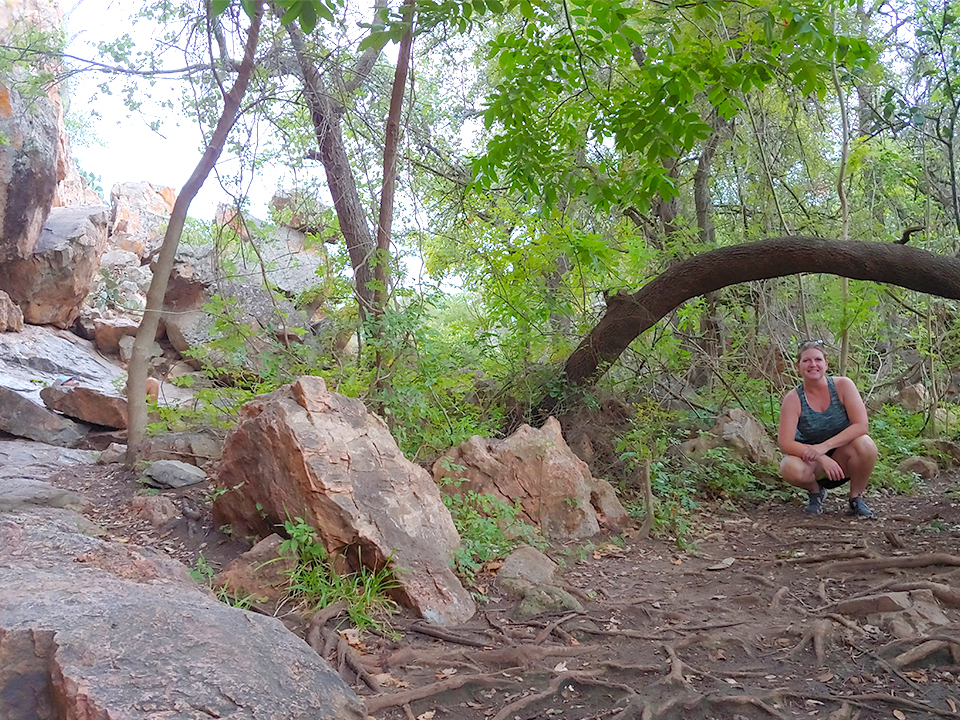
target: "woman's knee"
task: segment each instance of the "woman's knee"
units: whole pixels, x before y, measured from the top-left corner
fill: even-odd
[[[794,485],[806,483],[814,478],[814,474],[808,465],[799,457],[788,455],[783,458],[780,464],[780,476],[787,482]]]
[[[876,462],[878,455],[878,449],[872,438],[868,435],[863,435],[856,438],[850,443],[850,448],[859,461]]]

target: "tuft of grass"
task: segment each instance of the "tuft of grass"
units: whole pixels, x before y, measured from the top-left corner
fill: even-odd
[[[288,537],[280,546],[280,554],[289,554],[297,558],[297,565],[290,575],[289,597],[315,611],[341,600],[345,602],[350,620],[360,630],[371,628],[382,630],[381,620],[395,610],[395,605],[388,597],[389,591],[397,587],[397,583],[388,567],[390,558],[384,563],[384,567],[374,571],[361,565],[359,572],[341,575],[333,566],[326,550],[317,537],[315,530],[300,517],[286,520],[283,527]]]

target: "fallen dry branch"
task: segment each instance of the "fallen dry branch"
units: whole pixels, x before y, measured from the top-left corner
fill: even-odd
[[[891,662],[896,668],[903,668],[909,665],[920,661],[939,651],[950,647],[950,643],[940,640],[929,640],[893,658]]]
[[[471,683],[475,683],[490,687],[496,687],[512,683],[496,673],[494,674],[458,676],[425,686],[396,693],[381,694],[363,698],[369,715],[389,707],[396,707],[439,694],[452,691]]]
[[[926,567],[938,565],[960,566],[960,557],[944,553],[927,554],[907,556],[871,558],[836,562],[821,568],[824,574],[830,573],[872,571],[894,568],[900,568],[904,569]]]
[[[820,555],[805,555],[800,557],[788,558],[780,560],[778,564],[812,564],[824,562],[841,561],[853,559],[867,559],[878,558],[877,553],[867,550],[859,549],[861,550],[855,550],[831,553]]]
[[[857,632],[862,635],[869,634],[858,623],[837,613],[827,613],[824,617],[834,621],[853,631]]]
[[[449,642],[472,647],[484,648],[491,647],[489,643],[460,635],[438,627],[417,622],[407,625],[407,631],[414,632]]]

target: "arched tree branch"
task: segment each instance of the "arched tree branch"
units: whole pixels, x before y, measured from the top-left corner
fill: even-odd
[[[597,381],[637,337],[686,300],[734,284],[802,273],[821,273],[891,284],[942,297],[960,299],[960,260],[895,243],[871,243],[810,237],[789,236],[723,248],[697,255],[668,269],[637,292],[608,297],[607,312],[567,360],[563,376],[568,395]],[[557,408],[563,397],[545,397],[538,406],[537,416],[545,417]]]

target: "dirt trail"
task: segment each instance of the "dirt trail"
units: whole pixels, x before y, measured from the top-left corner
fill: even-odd
[[[704,511],[699,519],[707,531],[688,553],[657,539],[559,550],[567,566],[565,579],[585,600],[585,612],[515,623],[510,616],[515,602],[499,589],[495,577],[479,579],[486,601],[468,625],[442,630],[397,618],[397,638],[365,634],[361,641],[327,643],[326,658],[339,667],[377,720],[463,720],[723,718],[960,718],[960,503],[947,494],[959,478],[947,475],[932,483],[917,496],[870,496],[877,519],[859,520],[845,516],[845,500],[836,493],[827,499],[825,515],[807,518],[800,504],[771,503],[737,511]],[[212,563],[225,562],[236,549],[199,518],[157,531],[131,514],[128,501],[137,488],[123,473],[100,470],[55,479],[91,496],[90,516],[115,535],[159,548],[191,564],[201,550]],[[202,498],[188,496],[177,500],[195,508]],[[843,603],[865,597],[854,608]]]

